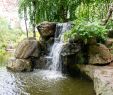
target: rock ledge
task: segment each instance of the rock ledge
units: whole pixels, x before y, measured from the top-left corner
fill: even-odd
[[[91,78],[93,80],[94,84],[94,89],[96,93],[96,95],[113,95],[113,67],[107,66],[100,66],[86,65],[78,65],[80,64],[76,65],[77,67],[77,69],[78,67],[80,71]]]

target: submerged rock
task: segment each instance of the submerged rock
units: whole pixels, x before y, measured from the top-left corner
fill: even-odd
[[[7,65],[7,69],[11,70],[12,71],[18,72],[27,71],[31,71],[32,69],[32,65],[31,61],[27,59],[28,60],[24,59],[13,59],[10,61],[9,62]]]
[[[88,54],[89,58],[89,64],[98,65],[102,65],[110,63],[113,59],[113,57],[109,50],[105,45],[101,44],[96,44],[94,45],[90,45],[89,48],[89,56]]]
[[[42,38],[46,38],[45,39],[52,36],[53,38],[56,28],[56,23],[52,22],[45,22],[47,21],[40,23],[37,27],[38,30]]]
[[[34,38],[26,38],[20,42],[16,49],[15,53],[15,57],[19,59],[25,59],[30,57],[30,56],[38,58],[40,55],[40,45],[38,41]]]

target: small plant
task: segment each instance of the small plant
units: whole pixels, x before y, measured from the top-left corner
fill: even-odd
[[[100,23],[98,22],[89,22],[85,21],[79,22],[81,21],[76,21],[74,28],[70,31],[68,32],[64,35],[65,39],[64,37],[65,41],[67,39],[73,38],[74,40],[77,36],[78,37],[85,41],[90,39],[93,38],[98,38],[105,39],[106,38],[107,30],[105,27],[105,26],[100,25]]]

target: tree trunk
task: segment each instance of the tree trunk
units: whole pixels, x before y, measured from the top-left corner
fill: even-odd
[[[24,16],[25,24],[27,36],[28,39],[28,34],[27,21],[27,11],[25,7],[24,8]]]
[[[110,7],[108,12],[107,17],[104,22],[104,24],[105,26],[112,15],[113,9],[113,2]]]

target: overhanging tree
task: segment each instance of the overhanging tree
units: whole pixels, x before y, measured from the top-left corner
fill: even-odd
[[[33,9],[34,3],[31,2],[35,2],[35,8],[36,14],[35,12],[36,17],[35,15],[36,19],[36,23],[46,20],[49,21],[55,21],[66,22],[68,19],[71,20],[75,19],[75,9],[79,6],[82,1],[83,0],[19,0],[19,12],[22,16],[24,9],[23,5],[24,6],[29,10],[28,14],[31,22],[33,21],[32,16],[34,15],[33,13]]]
[[[94,17],[95,13],[95,10],[98,10],[98,13],[101,15],[95,14],[98,15],[97,17],[103,18],[106,13],[107,12],[100,11],[104,9],[105,10],[103,11],[108,10],[109,6],[109,2],[110,3],[113,1],[111,0],[19,0],[19,11],[20,15],[23,15],[24,12],[24,8],[25,6],[28,11],[28,13],[27,11],[28,17],[30,20],[31,25],[32,23],[34,36],[35,38],[35,24],[36,24],[42,21],[51,21],[55,22],[53,21],[60,22],[66,22],[71,20],[75,20],[76,18],[75,14],[76,12],[77,7],[81,5],[83,5],[83,12],[80,11],[78,14],[82,13],[81,17],[83,16],[84,18],[84,15],[88,17],[86,18],[94,18],[95,16]],[[94,10],[93,12],[91,11]],[[87,11],[86,9],[87,7]],[[84,13],[85,11],[85,15]]]

